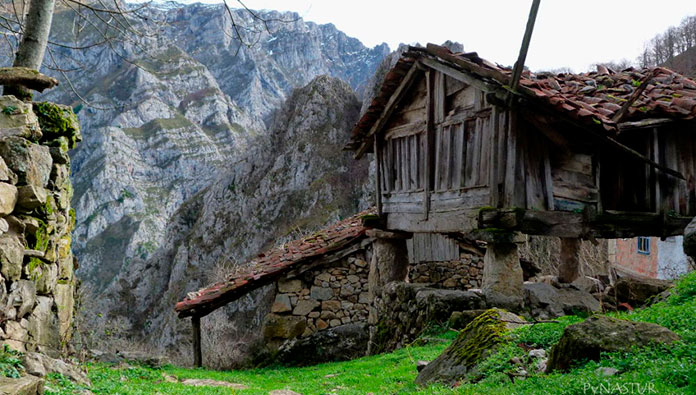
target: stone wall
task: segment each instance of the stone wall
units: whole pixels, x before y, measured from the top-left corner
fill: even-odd
[[[359,323],[367,321],[369,303],[367,289],[369,266],[364,252],[359,252],[351,256],[344,258],[330,265],[307,271],[297,277],[276,281],[277,291],[270,315],[266,316],[264,327],[264,337],[269,340],[279,340],[310,336],[317,332],[351,323]]]
[[[483,274],[483,256],[461,251],[459,260],[444,262],[427,262],[411,263],[409,266],[409,282],[414,283],[431,284],[436,287],[452,289],[465,289],[480,288]]]
[[[446,323],[453,312],[486,309],[485,297],[479,292],[459,290],[434,288],[426,284],[416,284],[404,282],[392,282],[383,287],[381,294],[375,298],[374,305],[376,312],[370,319],[370,333],[369,354],[388,352],[406,345],[418,338],[429,325]]]
[[[11,96],[0,96],[0,306],[2,315],[0,335],[2,342],[19,351],[41,351],[55,356],[65,350],[72,336],[76,281],[74,275],[75,262],[71,250],[71,231],[74,227],[75,215],[70,206],[72,191],[70,180],[70,160],[68,153],[80,139],[79,125],[71,108],[47,103],[24,103]]]

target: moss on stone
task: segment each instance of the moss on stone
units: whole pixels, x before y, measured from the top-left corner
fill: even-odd
[[[494,309],[490,309],[480,315],[465,327],[453,344],[458,346],[453,348],[459,358],[460,363],[469,367],[478,362],[486,351],[503,341],[506,331],[507,331],[505,322],[501,321],[498,312]]]
[[[39,102],[33,104],[34,111],[38,118],[43,135],[42,141],[47,142],[57,142],[57,147],[65,143],[60,140],[60,136],[67,138],[67,145],[70,149],[74,148],[76,143],[81,141],[81,137],[78,120],[76,115],[70,107],[47,102]]]
[[[49,238],[47,226],[42,220],[39,227],[34,234],[33,244],[31,245],[32,249],[39,251],[45,252],[47,250],[49,242]]]

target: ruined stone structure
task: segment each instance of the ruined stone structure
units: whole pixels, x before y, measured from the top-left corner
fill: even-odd
[[[68,153],[81,139],[78,121],[71,108],[50,103],[27,103],[10,96],[1,96],[0,101],[0,308],[2,315],[0,341],[19,351],[40,351],[55,356],[65,350],[72,337],[76,282],[74,271],[76,263],[71,251],[71,234],[76,217],[70,206],[72,191],[70,180],[70,159]]]

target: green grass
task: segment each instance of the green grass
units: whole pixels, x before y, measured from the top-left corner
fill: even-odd
[[[576,316],[561,317],[558,322],[525,326],[512,332],[498,351],[483,361],[481,366],[486,375],[480,382],[463,384],[454,389],[441,386],[433,386],[424,389],[414,386],[416,360],[434,360],[453,339],[453,331],[429,332],[424,336],[438,340],[415,342],[423,345],[407,347],[391,353],[368,357],[346,362],[330,363],[301,368],[287,368],[279,367],[239,371],[214,371],[202,369],[187,369],[170,366],[159,369],[140,367],[114,367],[103,364],[88,365],[93,393],[120,394],[265,394],[274,389],[289,389],[304,394],[381,394],[412,393],[435,394],[592,394],[601,389],[603,394],[651,393],[656,394],[696,394],[696,271],[680,281],[674,294],[665,301],[630,313],[617,313],[612,315],[631,320],[657,323],[675,331],[683,340],[672,345],[635,349],[630,352],[605,354],[600,361],[583,363],[565,374],[557,373],[550,374],[534,373],[535,362],[528,359],[521,344],[548,349],[561,337],[564,327],[584,320]],[[220,387],[192,387],[164,381],[165,374],[180,379],[203,378],[225,381],[247,385],[250,389],[235,391]],[[53,375],[49,378],[47,394],[69,394],[80,389],[62,377]],[[531,377],[512,382],[508,374],[518,368],[509,361],[514,357],[520,358]],[[620,374],[612,377],[601,377],[594,373],[598,367],[612,367],[620,370]]]

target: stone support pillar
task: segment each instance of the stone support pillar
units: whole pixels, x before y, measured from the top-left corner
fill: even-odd
[[[370,270],[368,278],[368,288],[370,296],[373,299],[380,294],[383,286],[388,283],[394,281],[405,281],[408,274],[408,256],[406,240],[409,236],[401,233],[396,233],[373,229],[369,231],[368,235],[375,238],[373,245],[372,258],[370,264]]]
[[[579,238],[561,238],[560,260],[560,264],[558,268],[558,280],[562,283],[571,283],[579,277],[579,257],[581,242]]]
[[[488,243],[484,259],[483,281],[482,288],[488,304],[490,306],[500,307],[511,310],[518,310],[522,304],[524,295],[523,290],[523,273],[519,260],[518,247],[515,242],[505,241]]]

